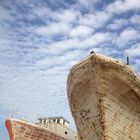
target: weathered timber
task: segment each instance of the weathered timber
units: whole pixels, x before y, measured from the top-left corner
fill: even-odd
[[[140,77],[135,73],[133,69],[129,66],[117,60],[107,57],[95,53],[91,53],[88,57],[84,59],[73,67],[70,72],[68,77],[67,86],[69,103],[71,111],[77,127],[78,135],[79,140],[140,140]]]

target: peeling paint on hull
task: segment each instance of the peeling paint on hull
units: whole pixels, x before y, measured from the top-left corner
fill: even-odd
[[[72,114],[75,121],[78,133],[79,140],[140,140],[140,77],[128,66],[123,63],[111,58],[100,55],[95,53],[91,54],[86,58],[73,67],[70,72],[68,78],[68,88],[67,86],[69,103]]]
[[[24,121],[13,119],[7,119],[6,122],[6,126],[8,130],[9,134],[10,140],[66,140],[66,139],[61,137],[54,133],[46,129],[30,123]]]

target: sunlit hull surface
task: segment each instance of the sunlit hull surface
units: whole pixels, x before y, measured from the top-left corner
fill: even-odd
[[[9,134],[10,140],[67,140],[50,131],[46,129],[30,123],[23,121],[13,119],[10,119],[6,120],[6,126],[8,130]]]
[[[68,95],[70,108],[75,121],[78,133],[79,140],[140,140],[140,78],[134,72],[130,67],[116,60],[97,54],[90,54],[89,56],[80,62],[72,68],[69,74],[68,79]]]

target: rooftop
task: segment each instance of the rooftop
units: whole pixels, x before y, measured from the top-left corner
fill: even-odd
[[[49,117],[40,117],[37,119],[63,119],[64,120],[68,123],[70,122],[62,116],[51,116]]]

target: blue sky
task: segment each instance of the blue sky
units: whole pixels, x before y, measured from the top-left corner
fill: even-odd
[[[68,104],[66,88],[67,74],[72,66],[81,59],[88,55],[91,50],[109,56],[113,57],[126,62],[126,56],[130,56],[130,65],[140,74],[140,1],[138,0],[76,0],[16,0],[0,0],[0,89],[1,93],[0,98],[0,133],[0,139],[8,140],[4,126],[4,121],[12,111],[16,118],[24,118],[30,121],[35,121],[37,117],[59,115],[63,116],[69,120],[73,129],[74,125],[71,115]]]

